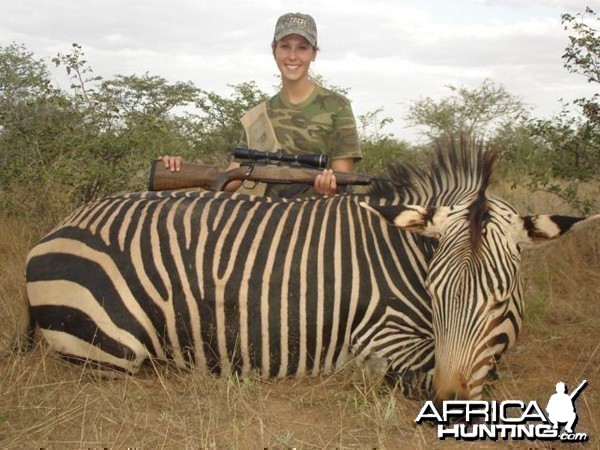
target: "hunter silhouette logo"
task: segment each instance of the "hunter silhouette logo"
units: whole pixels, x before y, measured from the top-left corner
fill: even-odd
[[[556,393],[550,397],[546,410],[547,411],[549,420],[553,423],[553,429],[559,429],[559,423],[566,423],[565,430],[568,434],[573,434],[573,427],[577,421],[577,417],[574,404],[575,399],[587,384],[587,380],[584,380],[570,395],[566,393],[566,388],[565,383],[561,382],[556,384]]]
[[[416,419],[416,423],[429,422],[438,426],[438,439],[452,438],[459,440],[509,440],[558,440],[566,442],[584,442],[588,440],[587,433],[575,433],[574,428],[578,418],[575,407],[575,401],[587,384],[585,380],[568,395],[566,385],[562,381],[556,384],[556,393],[550,396],[545,413],[535,401],[525,402],[518,400],[493,401],[489,402],[481,400],[457,400],[445,401],[440,405],[430,401],[425,402]],[[561,424],[565,425],[561,433]]]

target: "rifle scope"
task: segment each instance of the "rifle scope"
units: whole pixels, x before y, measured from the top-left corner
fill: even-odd
[[[251,149],[236,147],[231,152],[235,158],[259,161],[264,161],[268,163],[271,161],[276,161],[292,163],[297,163],[303,165],[321,169],[327,167],[328,161],[327,155],[321,154],[311,154],[299,155],[287,154],[280,150],[276,152],[265,152]]]

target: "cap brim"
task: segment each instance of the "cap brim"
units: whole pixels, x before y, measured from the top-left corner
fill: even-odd
[[[279,41],[285,37],[292,35],[299,35],[306,39],[312,46],[316,46],[316,40],[311,36],[304,30],[300,29],[290,29],[283,32],[282,32],[275,36],[275,41]]]

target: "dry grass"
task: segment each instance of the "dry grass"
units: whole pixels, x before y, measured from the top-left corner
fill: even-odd
[[[491,188],[497,195],[509,202],[522,214],[549,214],[572,215],[577,216],[582,214],[571,207],[568,202],[553,194],[541,190],[532,192],[527,189],[523,184],[514,186],[512,182],[500,181],[496,181]],[[600,186],[590,183],[580,183],[578,190],[580,201],[592,201],[593,204],[600,206],[600,202],[598,198]],[[564,187],[566,183],[558,181],[555,183]],[[527,183],[524,179],[522,183]]]
[[[47,352],[42,344],[23,356],[9,351],[17,328],[19,312],[24,296],[24,258],[38,235],[15,220],[0,218],[0,321],[6,325],[0,329],[0,448],[40,447],[57,448],[105,447],[184,448],[417,448],[561,448],[558,442],[493,442],[461,443],[437,440],[434,427],[415,426],[414,420],[422,404],[380,388],[377,383],[349,370],[329,377],[265,381],[232,377],[218,379],[200,372],[182,372],[167,365],[150,366],[137,376],[107,380],[63,362]],[[517,345],[504,359],[492,395],[496,399],[535,400],[544,406],[558,381],[563,379],[571,388],[585,378],[590,383],[577,402],[578,420],[577,431],[587,432],[591,439],[587,446],[597,448],[600,437],[600,309],[598,305],[600,293],[600,220],[584,225],[559,241],[528,250],[524,254],[527,304],[526,325]],[[550,208],[534,208],[547,213]]]

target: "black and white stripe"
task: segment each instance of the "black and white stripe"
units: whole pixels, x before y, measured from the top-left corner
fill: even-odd
[[[364,354],[381,345],[391,355],[403,335],[414,340],[418,335],[429,334],[429,345],[418,344],[416,352],[431,354],[431,331],[424,331],[431,318],[423,287],[426,259],[414,243],[415,237],[383,225],[378,218],[359,206],[357,197],[347,196],[304,202],[267,202],[210,193],[143,194],[116,196],[86,207],[66,220],[31,251],[27,268],[28,290],[34,318],[60,352],[84,359],[95,351],[94,359],[134,373],[144,357],[168,358],[183,366],[193,363],[218,373],[231,368],[244,373],[256,368],[264,377],[310,374],[333,370],[347,359],[352,346]],[[410,307],[401,313],[387,310],[396,298],[410,299]],[[74,352],[71,340],[76,337],[82,345]]]
[[[428,171],[397,165],[391,172],[397,187],[379,186],[369,196],[351,195],[301,201],[278,201],[221,193],[148,193],[120,195],[102,200],[77,210],[30,251],[27,266],[27,285],[32,317],[54,349],[66,357],[134,373],[146,358],[173,360],[180,367],[196,366],[217,373],[257,371],[262,377],[309,375],[335,370],[351,358],[385,358],[391,376],[434,387],[433,396],[475,398],[481,394],[481,385],[494,360],[512,344],[520,328],[523,311],[516,237],[524,222],[507,203],[484,196],[494,158],[473,148],[440,152]]]

